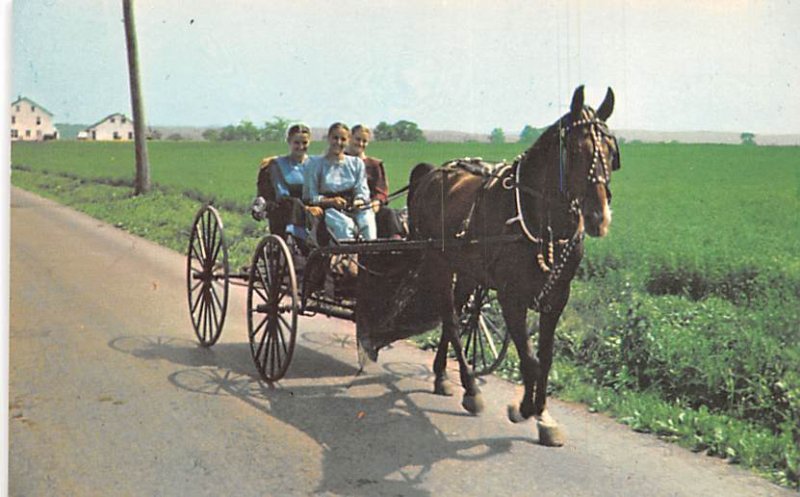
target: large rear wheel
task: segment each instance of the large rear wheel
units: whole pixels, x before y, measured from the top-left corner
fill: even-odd
[[[216,343],[221,334],[227,310],[229,285],[228,251],[224,236],[222,220],[217,210],[209,204],[198,210],[191,231],[187,259],[187,282],[189,309],[195,333],[201,345],[208,347]]]
[[[460,317],[460,338],[464,348],[464,353],[468,362],[473,367],[475,375],[484,375],[492,373],[502,362],[506,355],[510,339],[500,309],[495,292],[478,285],[469,297],[462,309]]]
[[[248,334],[252,357],[262,378],[267,381],[277,381],[285,375],[292,357],[296,341],[298,309],[299,302],[295,270],[290,251],[283,239],[273,234],[263,238],[258,245],[253,256],[249,276],[247,304]]]

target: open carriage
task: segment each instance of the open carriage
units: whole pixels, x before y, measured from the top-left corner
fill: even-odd
[[[376,279],[389,277],[371,269],[370,259],[379,264],[385,272],[395,259],[405,268],[416,269],[424,251],[442,242],[434,240],[399,240],[343,241],[330,246],[312,248],[290,234],[283,237],[273,234],[265,235],[256,245],[249,267],[240,272],[231,272],[222,219],[217,209],[209,204],[199,210],[192,225],[187,260],[187,278],[188,300],[193,327],[201,345],[211,347],[220,338],[227,311],[230,285],[246,286],[248,338],[255,366],[264,380],[277,381],[287,373],[295,347],[299,317],[321,315],[354,321],[360,327],[369,326],[363,318],[370,313],[372,322],[380,321],[383,325],[406,310],[415,293],[414,271],[394,271],[393,292],[386,300],[375,302],[375,295],[367,287]],[[461,336],[470,363],[478,375],[491,373],[503,361],[510,341],[492,291],[476,286],[460,311]],[[358,276],[349,276],[329,261],[357,255],[361,262]]]

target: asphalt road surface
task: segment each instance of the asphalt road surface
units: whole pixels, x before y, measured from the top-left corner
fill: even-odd
[[[488,408],[479,418],[467,415],[460,406],[460,389],[453,399],[432,395],[431,354],[398,342],[358,377],[353,324],[328,318],[301,319],[297,350],[286,378],[274,386],[259,381],[247,345],[243,290],[234,289],[222,340],[209,350],[197,346],[189,320],[184,275],[185,257],[18,189],[11,189],[11,268],[9,433],[9,495],[14,496],[278,496],[305,495],[400,496],[542,495],[547,496],[797,496],[724,461],[690,452],[647,435],[637,434],[601,415],[588,413],[585,407],[552,401],[552,413],[565,427],[569,440],[562,449],[538,446],[535,422],[513,425],[506,420],[506,404],[519,401],[520,387],[490,377],[482,387]]]

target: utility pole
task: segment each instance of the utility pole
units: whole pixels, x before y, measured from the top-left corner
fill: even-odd
[[[138,63],[138,53],[133,8],[133,0],[123,0],[123,11],[126,36],[130,86],[133,117],[136,162],[135,195],[145,194],[151,190],[149,166],[146,141],[144,108],[141,96]]]

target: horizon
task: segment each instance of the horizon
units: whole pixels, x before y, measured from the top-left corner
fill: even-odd
[[[417,123],[421,129],[487,134],[496,126],[508,133],[519,133],[525,125],[545,128],[566,112],[575,86],[586,84],[586,104],[597,107],[609,86],[615,89],[617,104],[609,123],[612,128],[661,132],[751,132],[757,135],[800,134],[800,100],[792,84],[800,80],[800,66],[794,56],[800,48],[800,37],[791,22],[800,17],[800,4],[735,1],[719,5],[714,0],[676,2],[603,0],[588,5],[580,0],[566,2],[507,0],[492,6],[446,0],[372,3],[362,0],[341,0],[334,5],[312,2],[234,0],[222,9],[209,0],[198,0],[189,5],[139,0],[135,8],[146,125],[157,127],[222,127],[248,120],[259,126],[277,116],[325,127],[331,122],[391,123],[404,119]],[[27,96],[52,112],[59,123],[92,123],[115,111],[131,116],[121,4],[107,0],[33,0],[12,3],[11,95]]]

